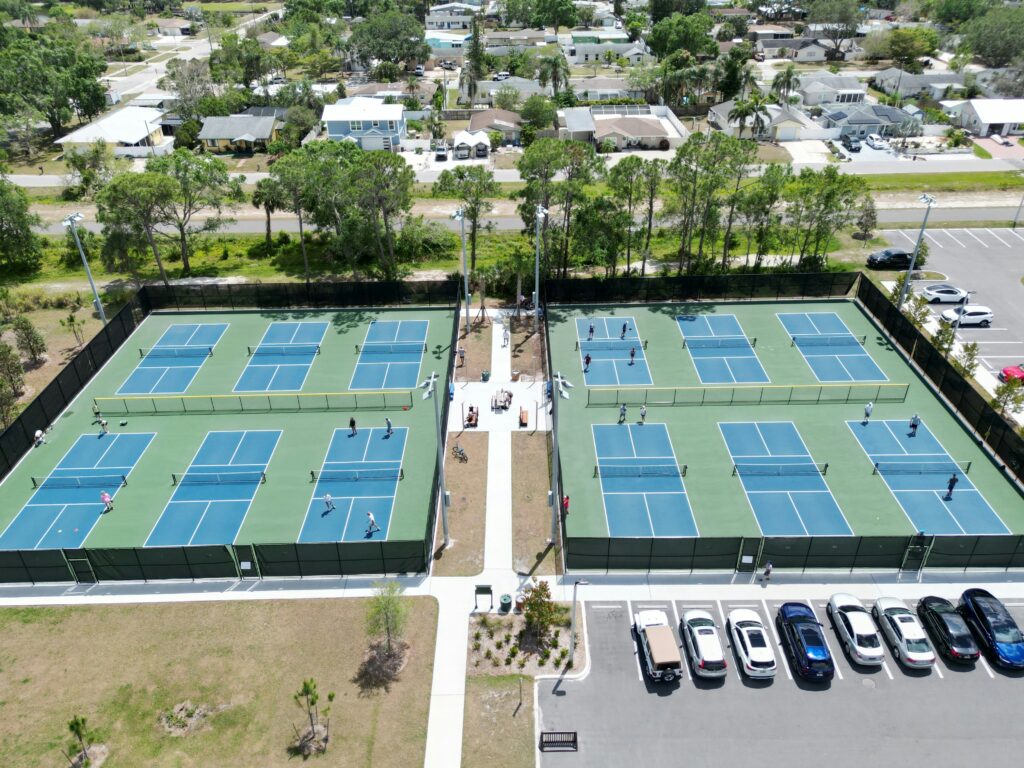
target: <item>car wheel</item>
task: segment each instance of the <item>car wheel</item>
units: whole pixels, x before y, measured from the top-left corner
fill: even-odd
[[[983,320],[978,324],[983,328],[988,328],[990,325],[990,321],[988,320]]]
[[[663,681],[670,683],[676,679],[676,675],[670,672],[665,672],[662,677]]]
[[[941,299],[939,297],[935,297],[930,300],[931,305],[932,304],[937,304],[941,303]]]

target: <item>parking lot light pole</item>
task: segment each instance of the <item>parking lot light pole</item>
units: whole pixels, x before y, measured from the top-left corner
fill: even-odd
[[[441,423],[439,400],[440,396],[437,389],[438,377],[436,372],[432,372],[430,377],[419,386],[425,389],[423,399],[432,398],[434,402],[435,418],[437,429],[437,461],[441,507],[442,523],[444,542],[444,549],[450,545],[449,525],[447,512],[448,502],[448,493],[446,488],[444,472],[444,434]]]
[[[969,303],[970,295],[975,294],[977,291],[968,291],[963,300],[959,303],[960,307],[960,311],[955,318],[953,325],[954,338],[959,329],[962,317],[966,310]]]
[[[914,270],[932,206],[937,201],[934,197],[924,192],[918,199],[923,203],[925,203],[927,207],[906,275],[906,278],[902,287],[897,304],[897,309],[901,308],[906,299],[907,294],[909,290],[911,278]]]
[[[541,244],[541,219],[546,216],[548,212],[544,207],[538,204],[535,211],[535,239],[536,243],[535,254],[535,274],[534,297],[534,318],[533,329],[535,334],[538,330],[539,326],[540,305],[539,300],[539,268]]]
[[[465,214],[464,209],[460,207],[452,214],[452,218],[459,221],[461,225],[461,243],[462,265],[464,280],[465,306],[465,334],[467,338],[470,330],[470,298],[466,252]]]
[[[94,304],[101,320],[104,325],[108,323],[86,256],[77,231],[77,223],[83,220],[84,216],[80,213],[75,213],[70,215],[63,220],[63,226],[71,231],[82,261],[94,298]]]
[[[578,580],[574,581],[570,631],[570,642],[567,668],[572,668],[574,656],[574,652],[576,640],[576,618],[577,596],[577,590],[580,585],[589,585],[588,580]]]

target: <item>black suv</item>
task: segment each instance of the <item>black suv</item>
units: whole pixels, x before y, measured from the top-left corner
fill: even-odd
[[[873,268],[905,269],[909,268],[912,255],[910,252],[901,249],[893,248],[888,248],[870,254],[867,259],[867,266]]]
[[[851,152],[861,152],[861,143],[857,137],[850,135],[843,135],[841,138],[841,142],[846,149]]]

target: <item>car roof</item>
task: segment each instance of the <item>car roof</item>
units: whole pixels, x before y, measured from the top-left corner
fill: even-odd
[[[696,633],[696,641],[702,658],[709,660],[719,660],[724,658],[724,653],[716,631],[713,627],[700,627]]]
[[[862,634],[867,635],[876,634],[876,629],[874,623],[866,612],[856,611],[846,614],[853,630],[857,634]]]
[[[763,625],[763,621],[758,613],[752,609],[740,608],[731,610],[728,617],[733,625],[746,621],[755,621]]]
[[[796,602],[785,602],[780,607],[780,611],[785,618],[806,618],[817,621],[815,614],[810,607],[802,603]]]
[[[921,601],[930,609],[938,613],[942,613],[955,612],[955,608],[949,600],[938,596],[925,596]]]
[[[881,597],[876,599],[875,605],[878,610],[882,612],[895,608],[909,610],[906,604],[898,598],[890,597]]]
[[[707,611],[698,609],[689,609],[683,615],[683,621],[687,623],[695,619],[699,619],[708,620],[714,622],[712,615]]]

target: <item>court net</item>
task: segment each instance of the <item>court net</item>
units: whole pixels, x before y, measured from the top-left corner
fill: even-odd
[[[93,400],[103,415],[166,415],[189,414],[203,415],[221,413],[254,413],[320,411],[382,410],[392,409],[409,410],[414,405],[413,392],[406,390],[389,390],[385,391],[318,393],[265,393],[218,395],[155,395],[116,397],[98,397]]]
[[[126,476],[121,474],[108,474],[104,475],[94,475],[72,476],[67,475],[40,477],[31,477],[33,488],[54,488],[119,487],[127,485]]]
[[[575,349],[578,350],[623,350],[628,351],[631,349],[639,347],[646,350],[648,346],[648,340],[644,339],[631,339],[603,338],[605,339],[583,340],[577,340]]]
[[[318,355],[321,351],[320,344],[262,344],[255,347],[251,346],[247,347],[248,356],[275,355],[297,355],[301,356]]]
[[[909,389],[909,384],[881,383],[851,383],[845,384],[758,385],[737,385],[652,388],[632,387],[588,387],[587,392],[587,407],[650,406],[718,406],[831,404],[880,402],[905,402]]]
[[[356,345],[356,350],[357,354],[375,355],[413,353],[427,353],[427,346],[425,342],[371,342],[360,345]]]
[[[189,471],[181,474],[171,473],[172,485],[201,485],[234,483],[235,484],[262,484],[266,482],[265,472],[252,470],[232,472],[199,472]]]
[[[780,464],[738,463],[733,465],[732,475],[737,476],[787,476],[826,475],[829,465],[828,463],[818,464],[810,462],[804,463]]]
[[[862,346],[866,344],[866,335],[858,336],[851,334],[808,334],[806,335],[795,335],[791,336],[791,346],[805,347],[824,346]]]
[[[324,481],[357,481],[380,480],[404,480],[404,470],[400,468],[387,468],[352,470],[341,470],[327,469],[310,471],[311,482]]]
[[[951,460],[944,461],[923,462],[875,462],[872,474],[937,474],[941,475],[968,474],[972,464],[972,461],[958,462]]]
[[[744,336],[722,336],[720,337],[702,337],[684,338],[683,347],[696,349],[713,348],[752,348],[756,346],[757,337],[751,338]]]
[[[213,347],[207,346],[156,346],[158,347],[142,348],[139,349],[140,357],[194,358],[195,357],[208,357],[213,355]]]
[[[687,473],[687,465],[596,465],[594,469],[594,477],[685,477]]]

